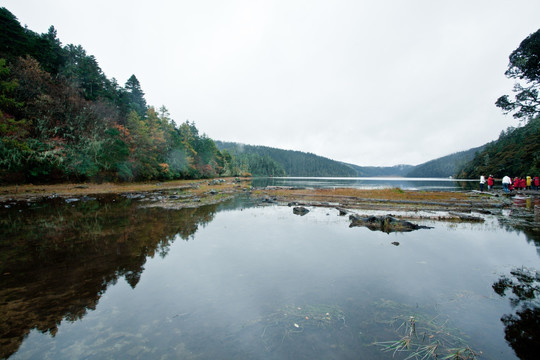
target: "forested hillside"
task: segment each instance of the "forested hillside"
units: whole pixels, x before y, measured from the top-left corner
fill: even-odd
[[[228,151],[241,164],[251,171],[253,175],[262,176],[294,176],[323,177],[327,176],[348,177],[352,177],[357,176],[356,171],[350,167],[342,163],[313,154],[297,151],[279,149],[263,146],[259,146],[247,145],[229,142],[215,141],[219,149]]]
[[[475,156],[472,161],[459,168],[457,173],[460,178],[477,178],[481,175],[493,175],[497,178],[501,178],[506,175],[513,177],[520,176],[536,175],[540,174],[540,116],[529,121],[525,126],[517,128],[511,127],[501,133],[497,140],[487,144],[484,149]]]
[[[406,175],[414,166],[412,165],[398,165],[386,167],[366,166],[360,166],[352,164],[346,164],[352,168],[356,171],[358,177],[401,177]]]
[[[484,146],[473,148],[465,151],[459,152],[436,159],[417,165],[405,174],[406,177],[426,177],[443,178],[453,176],[466,164],[472,160],[476,154],[484,148]]]
[[[38,34],[21,26],[16,17],[4,7],[0,10],[0,182],[55,182],[69,180],[139,180],[208,177],[232,173],[230,154],[219,152],[213,140],[199,133],[194,123],[186,122],[177,126],[164,106],[158,109],[147,105],[141,85],[135,75],[131,76],[122,88],[114,78],[107,78],[94,56],[90,55],[79,45],[62,45],[53,26],[45,34]]]

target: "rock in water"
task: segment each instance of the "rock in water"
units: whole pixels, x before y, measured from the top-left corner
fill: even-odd
[[[432,227],[423,226],[412,223],[404,220],[400,220],[393,217],[389,215],[381,216],[371,216],[361,217],[354,214],[349,216],[349,218],[351,221],[350,227],[354,227],[361,226],[366,227],[373,231],[382,231],[387,233],[394,232],[407,232],[420,229],[429,229]]]
[[[307,214],[310,211],[306,208],[301,206],[299,207],[294,207],[293,209],[293,213],[297,215],[303,216]]]

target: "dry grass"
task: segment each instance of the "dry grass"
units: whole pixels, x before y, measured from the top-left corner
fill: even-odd
[[[291,198],[300,197],[306,200],[311,200],[328,201],[334,198],[347,198],[379,200],[397,200],[420,201],[425,202],[468,201],[478,197],[477,194],[464,192],[424,191],[402,190],[397,188],[391,189],[365,189],[343,188],[337,188],[335,189],[312,189],[290,190],[284,189],[268,190],[260,191],[262,193],[285,198]]]

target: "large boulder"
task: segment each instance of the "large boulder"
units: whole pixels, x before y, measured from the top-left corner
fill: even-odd
[[[349,218],[351,222],[349,227],[366,227],[373,231],[382,231],[387,233],[394,232],[409,232],[414,230],[423,229],[429,229],[432,227],[423,226],[412,223],[408,221],[397,219],[390,215],[378,216],[370,216],[362,217],[353,213]]]

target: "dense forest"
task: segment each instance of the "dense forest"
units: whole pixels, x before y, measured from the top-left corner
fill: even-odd
[[[158,109],[147,104],[140,84],[135,75],[131,76],[122,88],[114,78],[106,78],[94,56],[90,55],[79,45],[62,45],[53,26],[46,33],[38,34],[21,26],[16,17],[5,8],[0,8],[0,101],[0,182],[45,182],[98,180],[119,181],[210,177],[221,175],[237,175],[232,167],[230,154],[218,150],[213,140],[199,133],[194,123],[186,121],[178,126],[163,105]]]
[[[244,169],[249,169],[252,174],[256,176],[301,176],[324,177],[328,176],[345,177],[352,177],[357,176],[356,171],[345,164],[323,157],[310,153],[289,150],[285,150],[263,146],[246,145],[230,142],[215,141],[220,150],[229,152],[236,160],[233,165],[238,166]]]
[[[540,175],[540,116],[529,121],[526,125],[517,128],[509,127],[506,131],[502,131],[498,140],[486,144],[485,148],[474,157],[472,161],[464,165],[458,169],[457,176],[461,178],[477,178],[481,175],[493,175],[497,178],[501,178],[506,175],[513,177],[518,176],[522,177]]]

